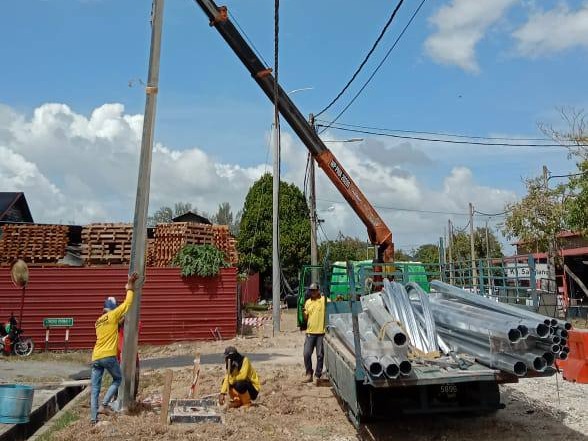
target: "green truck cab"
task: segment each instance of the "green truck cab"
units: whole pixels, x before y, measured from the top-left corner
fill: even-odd
[[[319,284],[322,294],[332,301],[348,300],[351,293],[348,272],[348,262],[339,261],[327,267],[306,265],[302,269],[299,280],[297,311],[297,323],[302,330],[306,325],[303,316],[304,304],[308,297],[308,287],[313,281]],[[426,292],[430,292],[429,280],[425,266],[419,262],[395,262],[385,266],[387,276],[399,280],[418,283]],[[372,292],[377,289],[377,283],[373,283],[374,265],[373,260],[349,261],[352,266],[354,281],[353,286],[358,297],[364,294]]]

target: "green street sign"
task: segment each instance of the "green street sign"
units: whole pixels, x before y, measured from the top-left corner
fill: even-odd
[[[44,318],[43,320],[43,324],[44,328],[67,327],[73,327],[74,322],[73,318]]]

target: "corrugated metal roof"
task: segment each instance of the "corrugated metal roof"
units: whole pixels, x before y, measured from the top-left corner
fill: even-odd
[[[212,339],[211,329],[218,327],[224,339],[234,337],[237,331],[236,268],[224,268],[217,278],[182,278],[178,268],[148,268],[145,284],[142,291],[141,312],[142,331],[139,339],[140,343],[161,344],[185,340],[199,340]],[[124,287],[128,270],[124,267],[93,267],[88,268],[31,268],[29,284],[26,293],[22,327],[26,334],[33,338],[38,348],[44,347],[45,330],[42,325],[43,317],[74,317],[74,327],[70,332],[70,348],[92,348],[95,341],[94,323],[101,314],[104,298],[114,295],[120,303],[125,297]],[[12,311],[18,318],[21,291],[11,283],[9,269],[0,269],[0,321],[6,321]],[[51,330],[51,342],[63,341],[64,330]]]

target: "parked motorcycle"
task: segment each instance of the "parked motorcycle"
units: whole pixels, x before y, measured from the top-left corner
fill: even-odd
[[[12,313],[9,321],[5,324],[0,324],[0,352],[4,355],[10,355],[12,354],[20,356],[30,356],[34,350],[34,343],[32,339],[23,335],[23,330],[19,327],[16,319]]]

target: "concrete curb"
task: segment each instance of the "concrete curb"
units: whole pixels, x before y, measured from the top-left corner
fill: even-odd
[[[84,399],[88,398],[92,387],[87,386],[87,387],[68,403],[40,428],[32,435],[28,439],[28,441],[35,441],[45,433],[52,428],[55,422],[67,411],[71,409]]]

